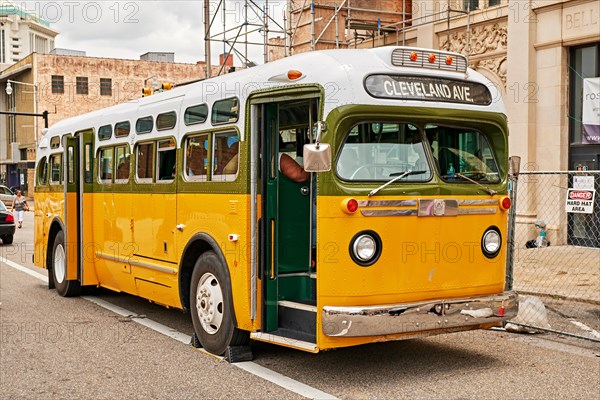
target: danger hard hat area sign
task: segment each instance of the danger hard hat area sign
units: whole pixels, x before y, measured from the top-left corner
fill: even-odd
[[[592,214],[593,212],[595,194],[595,190],[587,189],[568,189],[566,201],[566,211],[570,213],[579,213]]]

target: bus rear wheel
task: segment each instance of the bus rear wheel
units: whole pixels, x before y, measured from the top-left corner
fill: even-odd
[[[80,283],[76,280],[67,280],[67,272],[66,253],[64,239],[64,234],[61,230],[56,236],[53,244],[53,248],[51,258],[51,265],[54,283],[58,294],[61,296],[66,297],[78,296],[80,292]]]
[[[198,258],[193,271],[190,288],[191,300],[191,313],[195,332],[203,348],[216,355],[223,355],[228,347],[246,344],[249,339],[249,333],[236,328],[233,316],[233,306],[229,281],[226,277],[226,268],[212,250],[204,253]]]

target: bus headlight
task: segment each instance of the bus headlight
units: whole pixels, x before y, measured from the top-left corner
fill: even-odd
[[[501,247],[501,236],[499,231],[497,227],[489,227],[485,232],[482,238],[481,244],[484,255],[489,258],[497,257]]]
[[[350,243],[349,249],[350,255],[354,262],[362,266],[370,266],[376,262],[381,254],[382,246],[381,239],[377,233],[373,231],[363,231],[354,236]]]

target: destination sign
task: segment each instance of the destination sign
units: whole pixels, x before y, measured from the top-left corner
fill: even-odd
[[[413,100],[434,101],[483,105],[489,105],[492,101],[492,97],[488,88],[481,83],[442,78],[419,76],[383,75],[369,75],[365,80],[365,89],[372,97],[405,100]]]

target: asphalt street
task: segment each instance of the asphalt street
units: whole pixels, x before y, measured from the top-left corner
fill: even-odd
[[[598,399],[600,391],[600,347],[594,343],[577,340],[558,340],[552,335],[523,335],[494,330],[460,333],[399,342],[375,344],[313,354],[260,343],[254,343],[254,362],[247,365],[246,370],[199,351],[187,344],[142,325],[135,320],[155,321],[184,337],[193,333],[190,318],[179,311],[165,308],[131,296],[96,290],[84,298],[61,298],[41,280],[46,271],[32,266],[33,213],[26,213],[24,228],[17,231],[13,245],[0,245],[0,399],[73,398],[170,398],[238,398],[251,399],[321,397],[336,397],[346,399],[395,399],[399,398],[488,399]],[[122,308],[131,314],[121,315],[95,304],[101,300]]]

